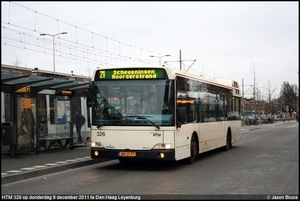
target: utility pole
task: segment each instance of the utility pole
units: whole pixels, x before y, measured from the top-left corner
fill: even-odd
[[[255,101],[256,103],[256,96],[255,98],[256,92],[255,91],[256,87],[255,86],[255,82],[256,78],[255,77],[255,72],[254,74],[254,81],[253,90],[253,94],[254,100],[253,101],[254,105],[254,109],[255,113],[254,117],[256,117],[256,106],[255,108],[256,104]],[[255,67],[253,63],[254,73],[255,71]]]
[[[182,62],[185,61],[193,61],[193,62],[188,68],[186,71],[187,72],[192,66],[196,61],[196,59],[194,60],[182,60],[181,50],[179,50],[179,61],[167,61],[170,62],[179,62],[180,66],[179,69],[182,70]],[[154,56],[149,56],[152,57]]]
[[[252,85],[244,85],[244,81],[242,78],[242,93],[243,91],[242,95],[243,107],[243,114],[245,111],[245,105],[246,107],[245,102],[245,94],[249,94],[247,92],[254,86]],[[245,92],[245,88],[244,90],[245,86],[249,87]],[[253,110],[253,106],[252,104],[252,108]],[[250,115],[249,112],[248,115]]]
[[[244,81],[242,78],[242,101],[243,105],[242,110],[242,115],[244,115],[245,102],[244,99]]]
[[[181,50],[179,50],[179,60],[180,66],[180,70],[182,70],[182,63],[181,54]]]

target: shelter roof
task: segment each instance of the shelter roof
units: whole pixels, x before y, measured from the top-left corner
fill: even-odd
[[[29,93],[32,95],[44,94],[55,95],[63,95],[82,96],[86,96],[86,92],[88,88],[89,82],[78,81],[66,79],[62,79],[51,77],[46,77],[34,75],[26,75],[18,73],[12,72],[5,72],[1,71],[1,92],[12,93]],[[63,92],[67,91],[70,93],[64,94]]]

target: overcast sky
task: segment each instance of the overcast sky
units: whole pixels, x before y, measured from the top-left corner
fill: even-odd
[[[1,1],[2,16],[1,45],[1,63],[8,65],[17,65],[21,67],[34,68],[65,73],[90,76],[93,69],[103,66],[135,63],[139,62],[153,64],[165,63],[178,69],[181,51],[182,69],[195,74],[218,78],[230,78],[244,84],[245,97],[252,97],[252,87],[255,78],[258,90],[262,92],[262,98],[266,100],[266,91],[268,87],[273,92],[273,97],[279,96],[282,83],[287,82],[298,85],[299,67],[299,1],[271,2],[184,2],[131,2],[127,1],[119,2],[115,1],[109,2],[60,2],[56,1],[36,2],[9,2]],[[53,37],[55,41],[55,62],[53,58]],[[66,34],[52,35],[67,31]],[[46,36],[39,35],[46,32]]]

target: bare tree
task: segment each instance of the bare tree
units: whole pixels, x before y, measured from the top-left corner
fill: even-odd
[[[91,77],[92,72],[92,68],[88,65],[86,69],[87,73],[88,73],[88,77]]]
[[[18,68],[20,66],[21,62],[18,58],[19,57],[16,57],[16,61],[14,62],[12,62],[14,66]]]
[[[268,103],[272,102],[272,101],[273,97],[272,99],[274,92],[275,94],[276,88],[272,89],[272,86],[269,80],[268,79],[267,86],[265,87],[267,94],[267,101]]]
[[[257,70],[256,72],[254,64],[253,62],[253,68],[250,68],[250,70],[253,74],[254,78],[253,87],[253,107],[254,111],[256,110],[255,105],[256,107],[256,103],[255,102],[258,97],[256,96],[258,96],[257,87],[258,82],[257,82],[256,78],[256,74]]]

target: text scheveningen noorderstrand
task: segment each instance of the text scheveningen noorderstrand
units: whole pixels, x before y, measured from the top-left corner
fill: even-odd
[[[141,200],[141,196],[133,195],[3,195],[1,196],[2,200]]]

